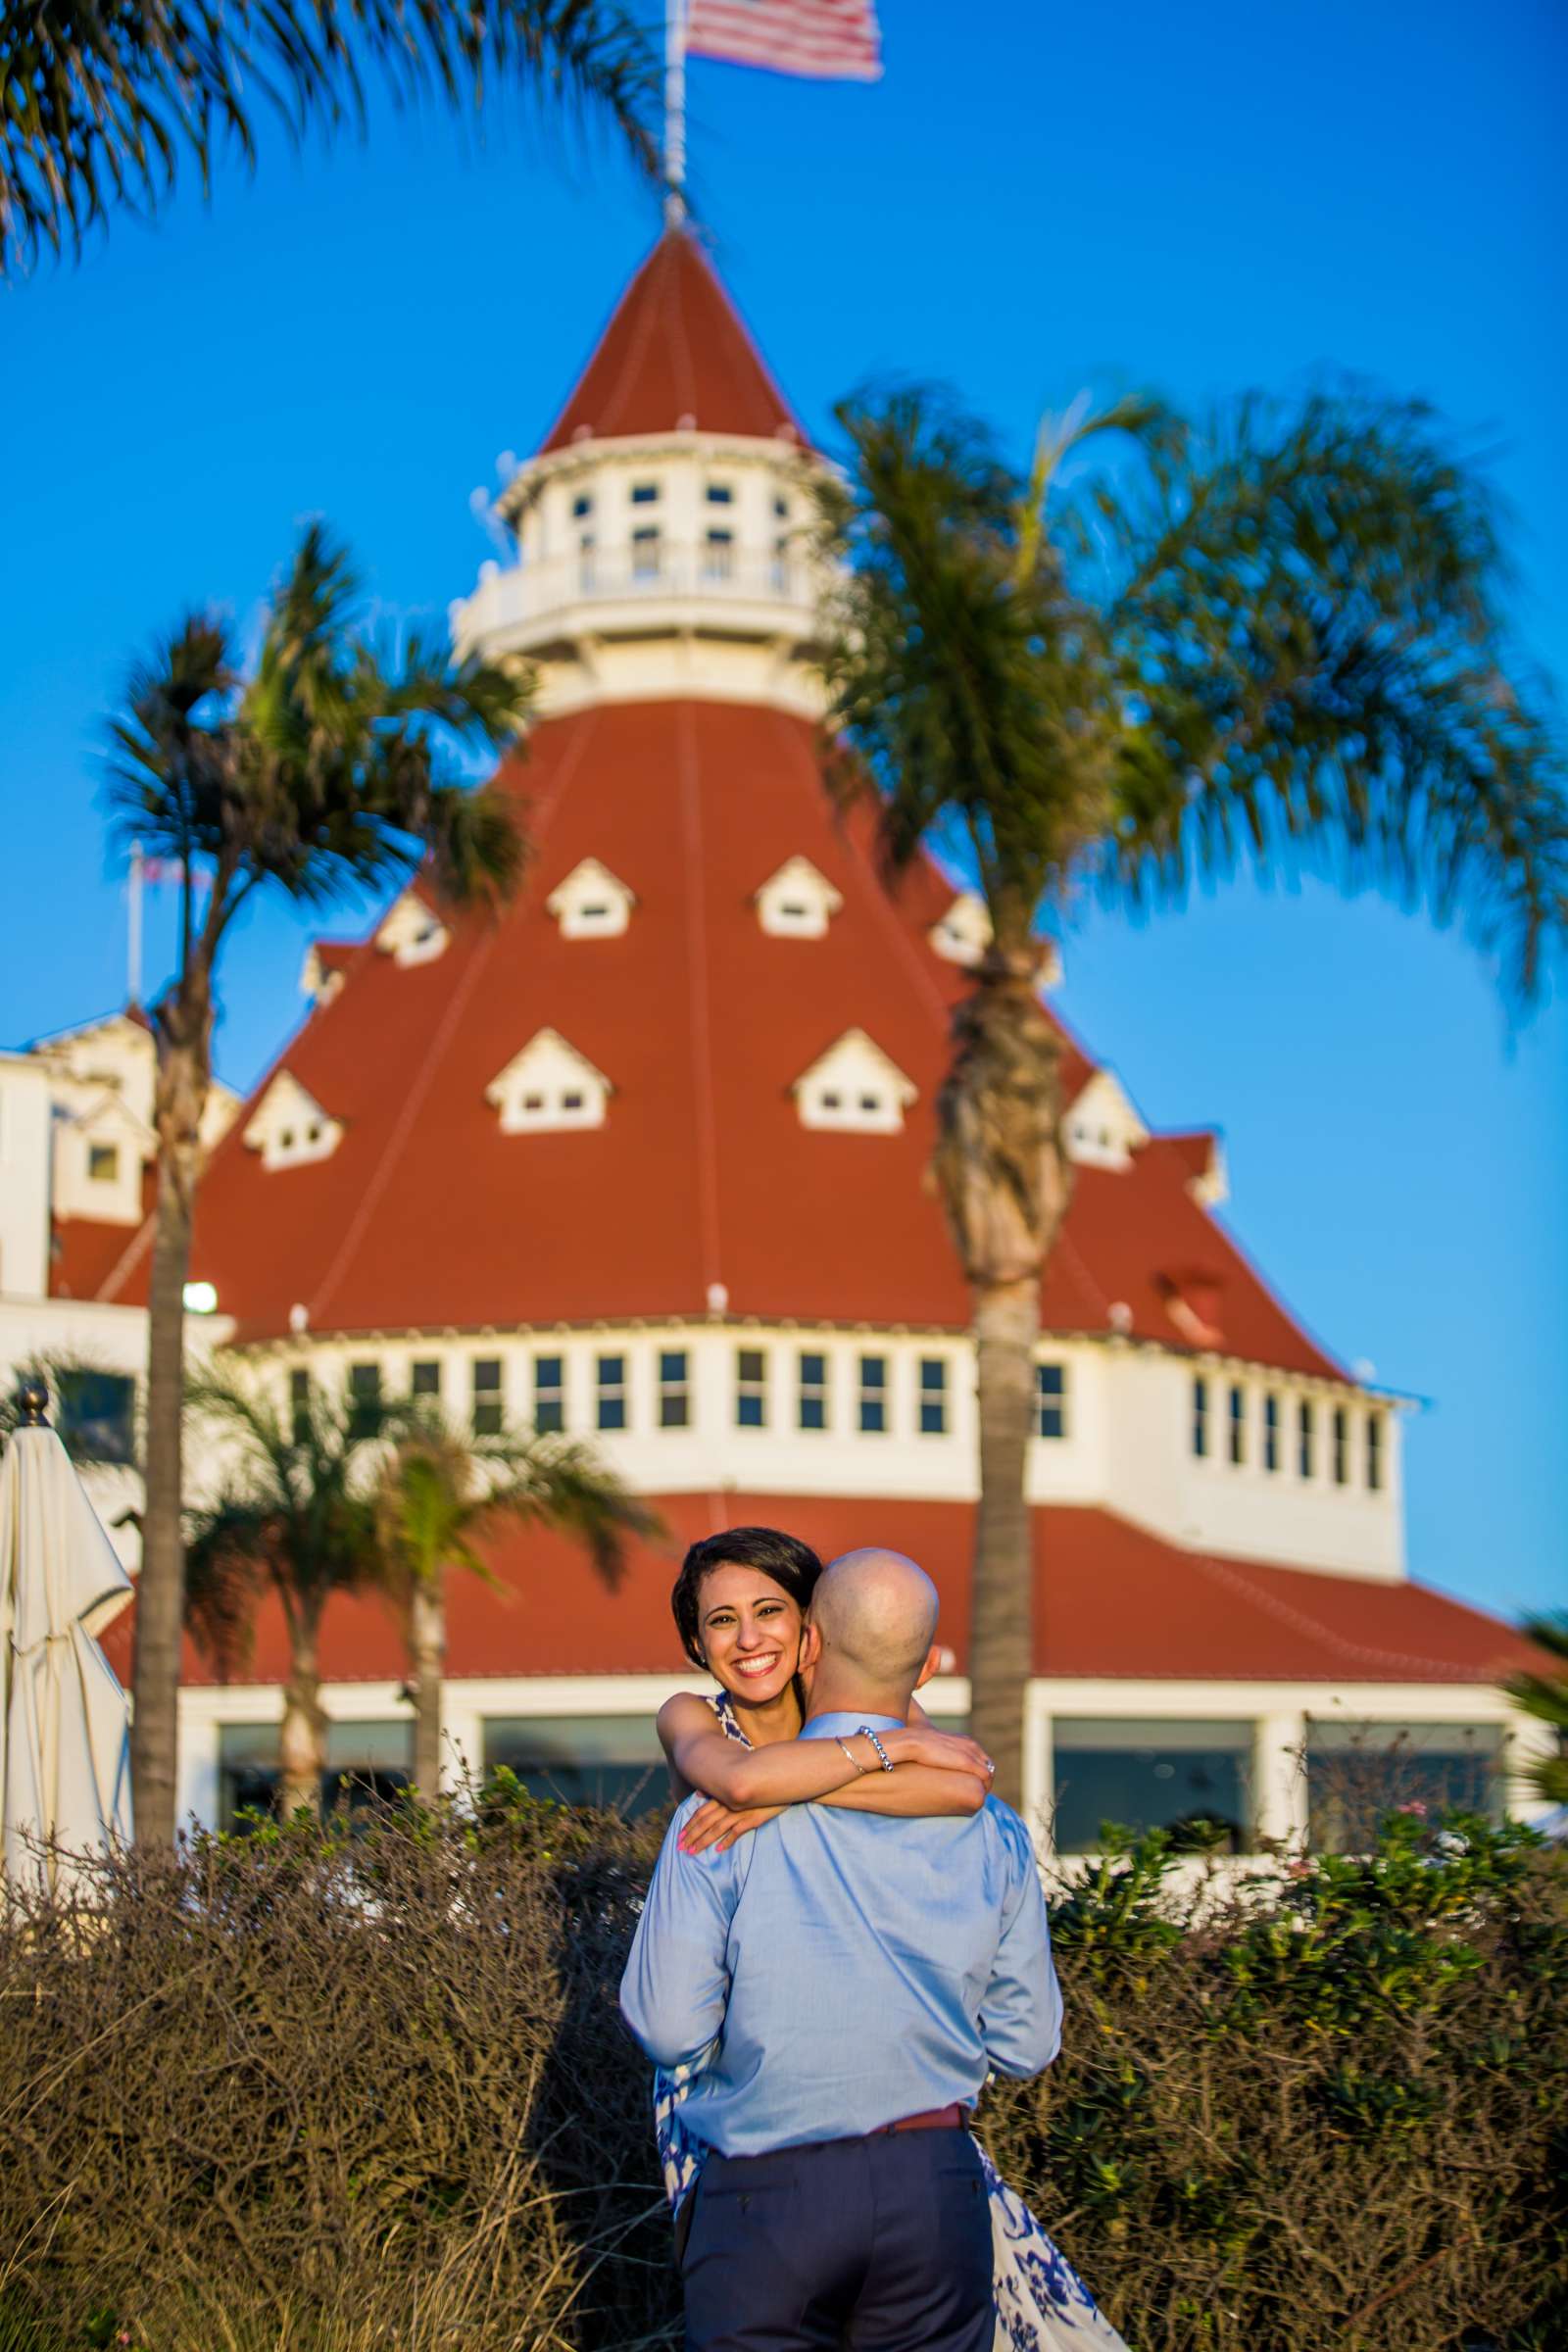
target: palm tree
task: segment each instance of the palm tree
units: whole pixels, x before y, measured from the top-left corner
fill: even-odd
[[[451,104],[510,88],[550,109],[608,118],[645,173],[657,171],[657,149],[650,125],[659,83],[647,34],[615,0],[503,0],[485,8],[460,9],[429,0],[140,0],[134,8],[82,7],[60,0],[0,0],[0,279],[31,265],[41,250],[79,249],[85,230],[115,208],[153,213],[171,195],[181,158],[194,165],[206,189],[215,156],[227,148],[253,166],[258,122],[264,111],[298,140],[310,128],[366,122],[368,83],[373,80],[403,106],[433,92]]]
[[[510,1432],[476,1437],[435,1413],[425,1413],[404,1429],[381,1470],[374,1504],[382,1582],[397,1602],[405,1625],[411,1660],[415,1716],[414,1781],[427,1796],[440,1787],[441,1698],[446,1643],[446,1577],[453,1568],[465,1568],[503,1590],[478,1548],[481,1539],[505,1520],[557,1528],[583,1543],[600,1574],[612,1585],[620,1571],[625,1536],[656,1532],[659,1522],[585,1447],[560,1439]]]
[[[1538,1794],[1548,1803],[1568,1808],[1568,1612],[1556,1612],[1547,1616],[1527,1618],[1521,1628],[1526,1637],[1560,1661],[1556,1670],[1549,1673],[1521,1673],[1509,1678],[1505,1686],[1514,1702],[1525,1712],[1551,1728],[1556,1738],[1556,1753],[1533,1760],[1525,1774]]]
[[[113,725],[110,798],[122,847],[137,839],[181,872],[176,972],[152,1011],[158,1057],[154,1111],[160,1164],[150,1277],[145,1522],[136,1617],[132,1772],[138,1835],[148,1842],[172,1840],[174,1831],[176,1704],[181,1610],[183,1310],[200,1158],[200,1131],[211,1081],[216,969],[230,925],[255,893],[268,888],[308,906],[410,872],[427,857],[434,887],[455,904],[505,897],[515,885],[524,856],[512,802],[495,785],[470,793],[457,780],[457,754],[510,742],[527,710],[528,689],[518,678],[470,659],[455,666],[435,645],[411,635],[399,662],[383,661],[353,625],[358,587],[344,555],[313,524],[269,611],[254,671],[243,676],[225,629],[214,618],[194,616],[130,675],[124,713]]]
[[[322,1618],[331,1595],[370,1585],[377,1571],[372,1480],[391,1417],[347,1390],[336,1397],[313,1389],[307,1400],[281,1411],[264,1379],[237,1365],[215,1362],[212,1372],[190,1382],[189,1402],[193,1414],[208,1424],[225,1466],[217,1494],[189,1513],[185,1616],[194,1639],[223,1680],[240,1668],[248,1657],[256,1609],[268,1591],[275,1594],[286,1626],[290,1661],[280,1735],[281,1795],[285,1816],[302,1807],[318,1812],[326,1754],[326,1720],[319,1698],[319,1642]]]
[[[849,567],[823,654],[839,788],[875,792],[886,858],[895,871],[931,839],[965,856],[989,906],[993,941],[954,1017],[952,1063],[939,1100],[934,1174],[972,1298],[979,1392],[981,1483],[970,1652],[974,1734],[998,1761],[998,1790],[1019,1799],[1023,1694],[1031,1660],[1030,1533],[1024,1495],[1041,1274],[1069,1203],[1056,1036],[1039,1002],[1045,937],[1087,889],[1136,908],[1250,862],[1264,876],[1326,869],[1348,888],[1377,883],[1442,921],[1460,917],[1522,1003],[1538,990],[1546,942],[1568,917],[1568,826],[1560,761],[1537,691],[1513,669],[1499,612],[1499,524],[1494,501],[1423,410],[1349,391],[1284,407],[1249,398],[1200,430],[1149,403],[1045,429],[1028,478],[1005,462],[985,428],[938,393],[908,390],[843,403],[847,477],[826,499],[827,539]],[[1113,434],[1111,468],[1080,453],[1092,434]]]

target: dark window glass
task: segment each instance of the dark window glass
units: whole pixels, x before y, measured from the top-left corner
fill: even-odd
[[[416,1396],[438,1397],[441,1392],[441,1364],[439,1360],[416,1360],[412,1366],[412,1394]]]
[[[413,1725],[408,1721],[332,1724],[327,1727],[326,1767],[320,1778],[323,1810],[345,1809],[352,1820],[393,1799],[410,1782]],[[279,1726],[275,1725],[222,1725],[219,1732],[219,1827],[233,1831],[240,1808],[276,1815],[281,1779],[278,1754]]]
[[[132,1376],[79,1369],[60,1371],[57,1379],[59,1434],[70,1449],[99,1461],[129,1464],[134,1458],[135,1381]]]
[[[919,1434],[944,1434],[947,1427],[947,1409],[946,1398],[947,1365],[944,1359],[922,1359],[919,1368]]]
[[[311,1377],[308,1369],[296,1368],[290,1372],[290,1398],[293,1439],[296,1446],[305,1443],[309,1433],[309,1412],[311,1397]]]
[[[1253,1842],[1250,1778],[1253,1727],[1246,1722],[1121,1721],[1056,1719],[1054,1727],[1054,1838],[1059,1853],[1099,1850],[1106,1824],[1140,1831],[1156,1828],[1172,1832],[1178,1844],[1200,1847],[1211,1842],[1232,1853],[1250,1850]]]
[[[643,482],[632,485],[630,496],[632,505],[646,505],[659,502],[660,490],[658,483]]]
[[[659,1422],[662,1428],[686,1428],[690,1422],[689,1357],[686,1350],[662,1350],[659,1358]]]
[[[356,1436],[373,1435],[381,1422],[381,1367],[376,1362],[356,1362],[349,1367],[349,1381],[352,1403],[351,1428]]]
[[[1228,1455],[1231,1465],[1243,1465],[1246,1457],[1246,1392],[1240,1384],[1232,1384],[1229,1391],[1228,1407]]]
[[[623,1355],[599,1355],[596,1366],[597,1403],[597,1427],[603,1431],[620,1431],[626,1427],[625,1361]]]
[[[564,1803],[593,1805],[615,1810],[632,1819],[668,1803],[668,1782],[656,1731],[645,1713],[622,1716],[520,1717],[487,1720],[483,1726],[483,1763],[486,1773],[504,1767],[515,1774],[532,1795]]]
[[[858,1365],[858,1421],[861,1432],[869,1434],[885,1433],[887,1429],[887,1360],[880,1356],[861,1355]]]
[[[88,1174],[91,1181],[115,1181],[119,1171],[119,1154],[118,1146],[95,1144],[89,1147],[88,1159]]]
[[[558,1354],[534,1358],[534,1427],[539,1434],[559,1434],[564,1429],[564,1358]]]
[[[1066,1436],[1066,1367],[1060,1364],[1038,1364],[1036,1370],[1038,1434],[1044,1439],[1060,1440]]]
[[[706,495],[708,503],[714,505],[728,506],[733,503],[733,489],[727,484],[710,483],[707,486]]]
[[[1192,1450],[1196,1457],[1206,1457],[1208,1450],[1208,1383],[1202,1375],[1194,1376],[1192,1387]]]
[[[1348,1423],[1347,1411],[1342,1407],[1335,1407],[1332,1418],[1332,1459],[1334,1484],[1344,1486],[1348,1482]]]
[[[1380,1491],[1383,1484],[1382,1443],[1383,1437],[1383,1416],[1375,1412],[1368,1416],[1365,1433],[1366,1483],[1369,1490],[1375,1492]]]
[[[1314,1409],[1310,1401],[1300,1400],[1298,1411],[1298,1475],[1303,1479],[1310,1479],[1315,1473],[1315,1422]]]
[[[503,1425],[502,1366],[499,1359],[474,1359],[472,1367],[472,1418],[474,1433],[481,1436],[501,1435]]]
[[[821,1431],[827,1428],[827,1358],[822,1352],[805,1351],[798,1357],[798,1393],[799,1426],[804,1431]]]
[[[1279,1401],[1276,1396],[1270,1394],[1265,1396],[1263,1402],[1263,1438],[1262,1456],[1264,1470],[1272,1473],[1278,1471],[1280,1462],[1280,1416]]]
[[[1497,1822],[1503,1818],[1503,1735],[1497,1725],[1335,1721],[1309,1724],[1306,1743],[1310,1840],[1317,1849],[1332,1852],[1361,1852],[1373,1846],[1381,1820],[1401,1809],[1424,1817],[1449,1810],[1476,1811]]]
[[[580,494],[573,499],[571,511],[573,517],[580,519],[590,514],[593,511],[593,500],[590,494]]]
[[[766,1411],[765,1362],[763,1350],[741,1348],[736,1353],[736,1417],[738,1427],[761,1427],[765,1425]]]

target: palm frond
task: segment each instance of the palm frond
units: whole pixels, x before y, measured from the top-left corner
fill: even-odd
[[[647,177],[657,175],[657,69],[648,35],[627,9],[609,0],[507,0],[480,10],[455,10],[434,0],[138,0],[137,7],[67,6],[64,0],[4,0],[0,10],[0,278],[26,269],[44,252],[78,251],[89,228],[120,208],[152,216],[170,198],[182,165],[195,167],[205,192],[214,159],[225,151],[254,166],[259,122],[268,117],[297,139],[310,127],[364,126],[370,78],[405,106],[429,95],[477,107],[492,86],[530,99],[542,119],[608,122]]]

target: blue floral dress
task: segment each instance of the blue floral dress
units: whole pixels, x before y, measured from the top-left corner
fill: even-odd
[[[1008,2189],[981,2149],[992,2221],[997,2326],[994,2352],[1127,2352],[1122,2338],[1102,2317],[1087,2287],[1019,2197]],[[711,2058],[712,2044],[697,2060],[670,2072],[658,2070],[655,2081],[655,2122],[663,2181],[672,2211],[676,2213],[696,2183],[707,2151],[703,2142],[688,2131],[681,2112],[693,2083]],[[726,1693],[709,1700],[725,1736],[749,1745]]]

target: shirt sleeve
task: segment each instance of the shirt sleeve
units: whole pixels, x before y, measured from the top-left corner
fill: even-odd
[[[1001,2073],[1023,2080],[1038,2074],[1054,2061],[1060,2047],[1062,2004],[1051,1951],[1048,1915],[1028,1832],[1013,1815],[1001,1820],[1010,1881],[1004,1906],[1004,1923],[980,2018],[981,2034],[989,2061]]]
[[[676,1844],[681,1827],[698,1800],[689,1799],[672,1820],[658,1861],[621,1983],[620,2005],[623,2018],[643,2049],[655,2063],[668,2071],[695,2060],[714,2037],[722,2025],[729,1984],[726,1955],[737,1880],[730,1852],[684,1855]]]

